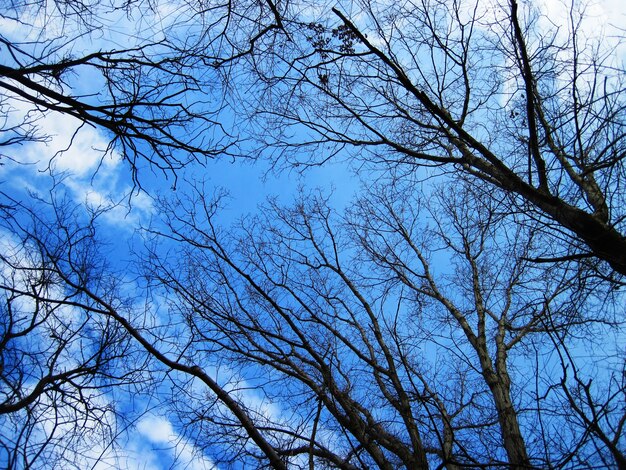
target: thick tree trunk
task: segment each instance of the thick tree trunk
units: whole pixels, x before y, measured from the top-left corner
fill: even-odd
[[[517,413],[512,404],[510,393],[510,379],[506,371],[500,371],[496,373],[491,360],[486,349],[477,350],[481,364],[482,372],[487,384],[490,388],[496,409],[504,447],[508,457],[509,468],[517,470],[532,468],[526,447],[525,441],[522,435],[517,417]]]
[[[526,469],[531,468],[530,461],[527,452],[524,438],[521,433],[515,409],[513,408],[508,388],[498,380],[491,389],[497,411],[503,440],[503,444],[506,451],[511,469]]]
[[[619,232],[610,224],[602,220],[602,213],[597,216],[567,203],[563,200],[528,184],[512,171],[503,165],[496,166],[466,153],[466,157],[470,166],[478,170],[477,176],[496,184],[506,191],[517,194],[532,204],[545,214],[563,227],[574,233],[580,240],[586,244],[592,255],[607,262],[618,273],[626,276],[626,237]]]
[[[569,206],[559,201],[552,215],[554,219],[577,234],[587,245],[595,256],[605,261],[617,272],[626,276],[626,238],[613,227],[599,220],[593,215],[585,212],[577,208]]]

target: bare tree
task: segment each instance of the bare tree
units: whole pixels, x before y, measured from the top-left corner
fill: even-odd
[[[545,16],[533,3],[518,4],[517,0],[469,3],[457,1],[421,0],[391,3],[366,0],[347,12],[338,7],[305,21],[288,23],[290,36],[300,47],[276,49],[272,60],[281,66],[263,69],[262,91],[268,99],[253,103],[268,153],[284,164],[285,160],[297,165],[318,165],[335,156],[353,155],[359,165],[364,161],[401,179],[412,173],[419,179],[435,174],[470,175],[509,194],[515,207],[539,217],[556,241],[537,261],[596,257],[607,262],[618,277],[626,272],[626,244],[623,226],[624,195],[622,188],[625,125],[623,67],[615,58],[612,49],[584,34],[585,11],[573,1],[563,21]]]
[[[68,263],[84,285],[102,285],[113,296],[114,286],[107,280],[93,230],[97,212],[82,227],[76,224],[77,210],[67,201],[55,200],[52,215],[39,208],[35,211],[15,201],[2,210],[3,245],[0,260],[2,266],[0,320],[0,420],[3,430],[0,440],[0,461],[8,468],[62,467],[91,465],[101,457],[96,449],[106,450],[118,433],[118,415],[107,396],[116,387],[128,387],[139,391],[146,383],[141,371],[146,359],[130,348],[128,333],[111,318],[94,316],[90,305],[78,290],[70,288],[59,275],[58,265]]]
[[[192,161],[201,163],[207,158],[230,153],[237,141],[221,118],[225,77],[218,65],[250,51],[250,38],[257,40],[279,29],[272,2],[239,4],[240,12],[228,2],[208,4],[181,1],[176,12],[163,19],[158,2],[81,0],[17,1],[4,2],[0,8],[3,31],[0,35],[0,145],[2,158],[22,163],[25,144],[54,140],[41,124],[46,117],[71,117],[77,123],[70,147],[83,126],[95,127],[104,133],[109,145],[92,151],[103,156],[115,152],[127,161],[134,183],[139,184],[138,171],[147,164],[176,178],[176,170]],[[34,209],[23,202],[28,196],[2,194],[4,252],[2,256],[2,316],[0,338],[1,413],[3,430],[0,464],[13,468],[77,464],[76,455],[89,448],[89,429],[100,446],[116,440],[116,415],[109,396],[117,386],[141,387],[149,371],[142,371],[147,355],[131,347],[130,336],[124,325],[94,309],[91,299],[82,291],[97,288],[101,300],[114,304],[116,277],[104,280],[109,269],[99,264],[100,242],[93,235],[96,214],[81,220],[82,208],[69,206],[53,193],[51,202],[40,201]],[[136,369],[126,370],[124,365],[135,362]],[[44,155],[43,160],[53,160],[56,155]]]
[[[57,198],[60,188],[55,188],[51,198],[29,208],[14,201],[4,209],[3,228],[9,235],[0,260],[3,274],[0,289],[3,295],[0,323],[0,421],[4,430],[0,440],[0,462],[8,468],[85,468],[101,461],[116,466],[118,438],[124,436],[128,421],[140,417],[142,410],[123,411],[117,407],[116,397],[128,401],[126,393],[143,394],[161,403],[163,391],[158,386],[172,379],[175,389],[182,389],[194,379],[207,388],[212,400],[226,410],[230,420],[241,430],[242,439],[251,441],[259,450],[259,455],[274,468],[285,468],[285,464],[274,448],[256,427],[248,409],[232,395],[233,391],[221,385],[187,355],[186,332],[176,331],[175,323],[155,324],[151,318],[145,292],[131,290],[123,273],[119,273],[105,262],[105,242],[97,236],[97,220],[101,213],[96,212],[85,218],[82,206]]]
[[[213,223],[217,204],[204,198],[200,189],[192,199],[161,207],[168,226],[159,235],[182,244],[171,259],[154,253],[146,260],[152,281],[175,296],[173,301],[190,326],[189,353],[199,365],[225,361],[272,403],[280,403],[280,413],[259,415],[256,428],[272,437],[278,452],[294,466],[356,468],[425,468],[430,465],[450,468],[508,466],[512,468],[565,467],[572,459],[589,464],[619,462],[621,429],[612,428],[615,453],[593,444],[604,438],[592,426],[566,420],[561,409],[573,406],[559,375],[552,376],[551,336],[582,334],[592,325],[615,326],[615,318],[608,312],[589,315],[583,310],[593,303],[594,293],[577,295],[577,265],[544,267],[527,260],[541,247],[536,223],[522,216],[526,223],[510,224],[507,204],[481,200],[469,190],[437,201],[430,229],[425,223],[420,200],[405,189],[401,191],[381,190],[362,200],[342,222],[321,197],[305,198],[292,207],[268,206],[260,217],[245,221],[231,238]],[[222,446],[239,448],[239,459],[254,458],[254,451],[240,443],[231,421],[218,418],[194,401],[186,412],[191,434],[205,442],[194,426],[216,426],[210,436],[222,435]],[[557,447],[545,429],[567,429]],[[610,420],[623,419],[625,409],[611,405]],[[619,394],[605,402],[593,398],[594,407],[617,403]]]
[[[0,36],[0,103],[3,113],[2,142],[3,156],[21,162],[19,144],[35,140],[47,141],[52,137],[42,132],[37,122],[47,115],[58,113],[75,118],[80,125],[99,128],[109,140],[108,148],[93,150],[104,153],[117,152],[127,161],[137,184],[137,170],[147,163],[175,178],[177,169],[193,161],[201,163],[207,159],[221,155],[235,155],[238,137],[223,112],[229,72],[220,66],[252,51],[255,42],[266,36],[280,34],[280,21],[272,2],[246,2],[236,7],[229,2],[209,4],[181,1],[176,12],[162,19],[159,2],[57,0],[29,2],[10,2],[0,9],[0,17],[13,29]],[[106,23],[121,23],[118,28],[108,27]]]
[[[568,419],[574,421],[576,426],[586,431],[592,438],[596,447],[606,449],[606,453],[600,455],[603,465],[609,467],[626,468],[626,453],[623,445],[624,427],[626,420],[626,413],[624,397],[626,392],[623,355],[618,352],[614,355],[608,354],[599,369],[596,364],[590,365],[570,344],[568,332],[552,332],[551,336],[562,370],[560,388],[556,393],[560,395],[560,400],[565,403],[571,414]],[[573,452],[570,458],[579,467],[588,463],[580,456]],[[600,349],[604,347],[601,342],[594,346]],[[596,381],[600,377],[600,384]]]
[[[67,428],[93,427],[94,435],[115,446],[115,408],[105,398],[119,386],[155,394],[156,384],[170,383],[174,393],[169,398],[161,392],[152,399],[169,404],[197,447],[218,460],[254,467],[293,468],[497,467],[534,468],[622,464],[624,411],[619,371],[593,374],[593,387],[575,357],[588,332],[617,331],[618,323],[606,293],[580,288],[580,263],[538,265],[529,260],[544,242],[537,223],[520,213],[513,224],[507,203],[480,193],[480,188],[466,186],[455,193],[429,194],[429,203],[406,188],[375,187],[340,218],[322,196],[313,194],[286,208],[274,203],[230,234],[214,224],[219,202],[207,198],[200,187],[187,199],[161,203],[165,225],[156,225],[145,234],[157,237],[143,262],[149,290],[136,295],[166,298],[170,321],[152,325],[137,300],[122,300],[120,279],[101,262],[93,218],[84,220],[56,199],[52,220],[31,209],[32,223],[6,215],[7,227],[23,237],[3,257],[5,303],[2,340],[3,420],[13,426],[2,442],[10,468],[54,464],[79,466],[77,457],[98,459],[85,450],[85,433],[71,434]],[[623,359],[607,350],[594,351],[594,359],[623,366]],[[38,434],[48,421],[56,423],[49,435]],[[605,298],[605,309],[595,309],[598,298]]]
[[[104,152],[120,151],[135,179],[144,162],[175,176],[183,165],[217,155],[244,153],[235,145],[253,123],[264,148],[277,164],[318,165],[338,155],[386,175],[377,186],[368,179],[362,197],[342,215],[323,194],[302,195],[292,206],[273,201],[228,231],[218,224],[220,202],[201,186],[189,186],[178,199],[162,198],[135,267],[141,281],[106,263],[97,229],[100,211],[85,212],[63,199],[58,185],[33,208],[12,195],[1,195],[3,250],[0,256],[0,424],[9,431],[0,438],[0,461],[9,467],[70,466],[94,459],[92,441],[115,447],[119,414],[109,398],[117,389],[144,392],[171,408],[193,444],[217,460],[260,468],[548,468],[624,466],[624,354],[619,349],[623,318],[622,274],[626,274],[623,185],[624,127],[623,69],[605,49],[585,41],[582,12],[570,7],[566,34],[546,23],[544,15],[513,0],[487,8],[456,1],[362,2],[351,11],[317,5],[266,2],[180,2],[171,19],[160,18],[158,4],[144,1],[111,3],[59,0],[52,2],[12,2],[0,12],[3,21],[34,27],[40,18],[60,24],[59,31],[39,29],[35,38],[19,33],[0,33],[0,108],[3,112],[0,140],[3,156],[19,161],[20,144],[51,139],[37,127],[44,117],[56,112],[105,131],[109,143]],[[82,47],[79,41],[107,30],[100,21],[145,13],[143,29],[123,47],[104,41],[105,48]],[[239,132],[232,124],[242,115],[249,119]],[[442,185],[420,185],[436,176]]]

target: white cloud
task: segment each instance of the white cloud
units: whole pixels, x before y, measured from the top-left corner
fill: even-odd
[[[119,228],[135,228],[141,220],[145,220],[153,211],[152,200],[147,194],[135,191],[130,180],[130,171],[119,153],[108,148],[110,139],[100,130],[82,123],[77,119],[61,113],[50,111],[41,115],[37,122],[39,134],[51,137],[47,142],[29,142],[3,150],[10,157],[0,169],[0,176],[16,189],[39,193],[50,188],[52,181],[47,178],[50,173],[55,175],[56,181],[61,181],[75,202],[94,209],[106,210],[102,219]],[[14,109],[10,124],[14,124],[27,114],[33,112],[25,102],[13,98],[12,105]]]
[[[107,152],[108,140],[101,133],[90,127],[84,126],[74,132],[76,121],[66,116],[48,114],[45,119],[46,124],[51,124],[46,132],[55,137],[49,147],[49,151],[53,152],[55,156],[52,162],[56,170],[63,172],[68,170],[77,176],[85,176],[99,167],[105,171],[114,169],[120,161],[120,156],[115,153]]]
[[[151,442],[157,444],[166,444],[171,443],[174,438],[175,441],[176,437],[173,428],[170,422],[164,418],[151,414],[141,419],[137,426],[137,431]]]
[[[16,145],[4,150],[12,159],[21,164],[26,164],[40,172],[52,169],[58,172],[70,172],[75,176],[81,177],[92,176],[98,168],[106,172],[114,171],[119,165],[122,159],[119,153],[109,149],[110,138],[101,131],[67,114],[54,111],[48,111],[42,112],[36,109],[33,104],[9,92],[2,93],[6,99],[7,115],[7,121],[6,127],[19,125],[24,119],[33,120],[37,128],[37,136],[46,138],[41,142],[25,142],[20,145]]]
[[[623,6],[623,0],[608,0],[583,2],[578,0],[542,0],[538,4],[543,15],[539,20],[539,25],[545,29],[557,27],[558,31],[557,38],[562,41],[568,40],[572,33],[572,22],[574,22],[579,38],[579,47],[584,46],[586,42],[601,41],[601,48],[623,58],[626,46],[621,38],[626,27],[626,11]]]
[[[215,464],[188,441],[176,433],[173,428],[171,422],[164,417],[151,414],[147,414],[141,419],[137,425],[137,430],[140,435],[148,441],[153,444],[166,447],[171,456],[175,459],[176,467],[194,470],[199,470],[216,469]]]

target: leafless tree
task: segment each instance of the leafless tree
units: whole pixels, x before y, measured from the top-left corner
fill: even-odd
[[[118,467],[116,451],[130,420],[138,418],[144,410],[123,411],[117,407],[117,398],[128,401],[129,394],[143,394],[161,403],[164,391],[158,388],[172,381],[174,389],[181,390],[193,380],[205,386],[214,403],[218,403],[241,431],[242,440],[250,440],[259,450],[260,455],[275,468],[285,468],[283,460],[254,424],[247,408],[232,395],[234,388],[221,385],[207,371],[197,366],[187,354],[186,331],[177,331],[173,322],[162,325],[151,317],[149,302],[136,285],[128,285],[124,275],[106,264],[105,243],[97,235],[99,211],[85,218],[82,206],[57,198],[60,189],[56,187],[50,200],[39,199],[39,204],[27,208],[16,201],[5,206],[2,221],[7,238],[0,260],[3,274],[0,287],[3,297],[0,321],[0,419],[3,431],[0,441],[0,462],[8,468],[83,468],[97,464],[102,459],[108,464]]]
[[[571,383],[550,371],[561,363],[551,359],[552,337],[581,335],[594,325],[610,329],[618,324],[609,309],[591,316],[584,309],[594,303],[597,292],[577,295],[578,264],[545,267],[528,261],[541,246],[536,222],[523,216],[526,223],[510,224],[507,205],[488,198],[483,202],[468,190],[437,199],[429,228],[422,201],[406,189],[402,191],[380,190],[361,200],[344,220],[337,218],[323,197],[304,198],[292,207],[268,206],[260,217],[244,221],[231,237],[213,223],[217,204],[204,198],[200,190],[192,199],[161,207],[168,227],[158,235],[181,244],[170,259],[154,253],[146,260],[152,281],[174,296],[173,302],[190,327],[189,353],[196,363],[216,367],[224,360],[271,402],[280,404],[279,414],[264,413],[257,418],[257,429],[271,437],[279,453],[295,467],[386,468],[464,467],[561,468],[573,460],[590,465],[621,461],[621,426],[610,428],[613,449],[602,448],[602,431],[563,416],[563,409],[573,407]],[[241,436],[232,432],[233,422],[216,417],[199,402],[190,403],[186,418],[190,426],[214,426],[211,436],[221,435],[224,448],[238,447],[240,459],[255,458],[255,451],[236,442]],[[606,402],[593,397],[592,406],[611,408],[609,421],[623,419],[625,409],[618,404],[621,389]],[[558,439],[550,435],[553,429],[563,430]],[[203,432],[189,431],[202,442]],[[569,339],[568,346],[576,349],[577,341]]]
[[[28,1],[4,1],[0,9],[3,31],[0,35],[0,148],[2,158],[22,163],[25,144],[54,140],[41,125],[45,117],[70,116],[77,122],[74,138],[84,125],[100,129],[109,140],[107,148],[91,149],[103,156],[114,151],[127,161],[135,183],[139,184],[138,170],[147,164],[176,178],[176,170],[192,161],[202,163],[206,158],[229,153],[237,141],[221,118],[225,77],[219,69],[220,63],[249,52],[251,41],[279,30],[272,2],[239,4],[234,10],[230,2],[212,3],[181,2],[169,17],[162,17],[159,2],[78,0]],[[124,325],[94,310],[91,299],[83,292],[98,286],[101,301],[113,302],[117,280],[97,278],[108,270],[96,262],[101,249],[93,234],[95,220],[81,220],[81,209],[68,207],[58,194],[32,208],[22,202],[29,198],[3,193],[1,206],[4,244],[2,258],[2,316],[0,342],[3,437],[0,464],[13,468],[81,464],[71,460],[89,445],[89,429],[98,445],[115,440],[115,411],[108,396],[117,385],[141,387],[149,371],[142,371],[146,356],[131,347],[130,336]],[[125,370],[126,361],[135,362],[136,369]],[[56,155],[43,155],[51,161]]]
[[[607,354],[601,364],[590,364],[586,359],[585,354],[571,347],[569,334],[565,332],[551,332],[550,336],[558,356],[562,371],[557,393],[560,400],[570,412],[568,418],[577,426],[593,437],[595,446],[606,450],[604,454],[600,454],[603,466],[609,467],[626,468],[626,454],[623,443],[624,427],[626,420],[624,401],[626,390],[623,353]],[[579,467],[589,463],[573,452],[569,458]],[[594,335],[589,335],[588,340],[597,348],[603,348],[608,336],[600,336],[603,340],[595,344]],[[596,382],[600,376],[600,383]]]
[[[0,259],[2,274],[0,285],[2,296],[0,311],[0,421],[3,431],[0,440],[0,461],[5,468],[80,467],[92,463],[102,456],[93,448],[106,452],[106,446],[113,441],[118,430],[115,410],[106,396],[115,387],[129,387],[139,391],[145,382],[141,372],[144,360],[131,349],[127,332],[110,318],[94,316],[90,306],[79,290],[70,288],[59,275],[59,266],[68,263],[72,268],[72,275],[80,278],[83,285],[108,285],[112,296],[114,291],[102,269],[102,259],[96,251],[102,248],[96,244],[92,224],[98,213],[82,227],[76,224],[77,210],[66,201],[55,200],[52,214],[39,208],[35,211],[15,201],[3,209],[1,221],[4,234]],[[134,369],[125,366],[134,363]]]
[[[620,329],[608,293],[580,288],[580,263],[539,265],[529,260],[544,243],[536,222],[521,213],[513,224],[506,203],[480,193],[479,187],[463,186],[455,194],[430,192],[428,202],[406,188],[375,187],[340,218],[319,194],[304,196],[294,206],[271,205],[230,233],[214,224],[219,202],[206,197],[201,187],[187,199],[161,203],[165,225],[156,224],[145,235],[153,238],[143,263],[149,290],[134,295],[161,297],[160,310],[168,306],[169,321],[152,325],[138,301],[122,300],[119,277],[107,269],[98,253],[95,218],[83,219],[58,199],[52,203],[54,218],[43,217],[41,209],[25,211],[33,220],[17,219],[5,211],[6,228],[22,235],[2,257],[5,297],[2,338],[2,418],[12,429],[1,442],[10,468],[43,464],[76,465],[80,458],[99,458],[85,451],[85,431],[73,435],[68,429],[92,428],[93,437],[115,446],[115,410],[105,397],[121,386],[154,394],[156,384],[170,383],[172,396],[160,392],[153,399],[169,404],[197,447],[220,461],[277,468],[464,467],[562,468],[567,466],[622,465],[623,459],[623,359],[608,349],[593,351],[595,361],[611,361],[614,371],[589,371],[575,360],[582,343]],[[594,308],[604,298],[604,309]]]
[[[279,164],[318,165],[331,158],[353,158],[401,179],[412,173],[419,179],[442,173],[471,176],[508,193],[516,207],[541,219],[556,239],[536,261],[551,261],[596,257],[611,265],[605,276],[626,275],[626,240],[624,236],[624,195],[622,189],[625,126],[623,69],[610,46],[585,34],[585,10],[576,2],[572,2],[564,19],[548,18],[539,4],[515,1],[469,2],[437,0],[391,2],[361,1],[347,12],[340,7],[323,9],[308,21],[291,22],[286,26],[297,47],[276,48],[270,62],[277,67],[255,68],[265,79],[258,82],[265,99],[255,98],[254,107],[268,154]]]
[[[175,178],[177,169],[193,161],[203,163],[207,158],[236,154],[237,136],[223,111],[229,72],[220,66],[252,51],[255,42],[268,35],[280,34],[280,20],[272,2],[244,2],[236,7],[229,2],[178,2],[175,10],[163,18],[160,3],[140,0],[107,2],[75,0],[17,1],[2,5],[0,18],[13,29],[0,36],[0,102],[4,123],[0,131],[4,157],[20,161],[21,143],[37,140],[47,141],[51,138],[39,128],[38,123],[44,116],[57,113],[75,118],[81,126],[91,126],[101,130],[109,140],[108,148],[94,150],[104,154],[116,151],[127,161],[137,184],[137,169],[148,164]]]
[[[110,142],[104,152],[121,152],[136,179],[144,162],[175,177],[182,166],[211,156],[244,153],[236,145],[252,123],[275,164],[317,165],[341,156],[387,176],[374,185],[365,171],[363,196],[341,214],[323,194],[302,195],[293,205],[272,201],[234,228],[219,227],[220,197],[212,198],[202,186],[186,187],[178,198],[160,198],[158,220],[144,230],[145,244],[133,269],[137,279],[106,263],[98,226],[99,210],[85,212],[62,198],[59,186],[32,207],[12,195],[2,194],[0,384],[0,458],[10,467],[69,466],[95,459],[90,441],[115,447],[119,419],[110,397],[118,389],[149,393],[161,405],[169,405],[189,440],[217,461],[258,468],[510,468],[625,467],[625,407],[622,276],[626,273],[623,173],[625,122],[622,66],[584,35],[584,13],[571,6],[566,27],[551,26],[539,11],[513,1],[489,4],[438,0],[354,4],[351,10],[317,4],[283,4],[266,1],[181,3],[162,28],[151,28],[160,11],[157,3],[60,0],[49,2],[10,2],[0,13],[1,20],[33,27],[41,18],[59,25],[60,31],[38,30],[38,37],[0,33],[1,155],[19,161],[20,144],[51,139],[37,127],[45,115],[56,112],[105,131]],[[102,14],[146,15],[140,34],[126,36],[131,44],[82,49],[78,41],[104,31]],[[248,120],[239,130],[232,125],[241,116]]]

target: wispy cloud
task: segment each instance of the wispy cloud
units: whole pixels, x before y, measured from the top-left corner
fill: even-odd
[[[147,414],[137,423],[137,430],[140,436],[155,447],[160,448],[163,453],[165,450],[174,461],[176,467],[194,470],[208,470],[216,468],[214,463],[200,452],[200,450],[187,440],[179,435],[174,429],[171,423],[167,418],[153,414]],[[158,469],[163,468],[158,465],[152,468]],[[154,465],[154,461],[150,465]]]

